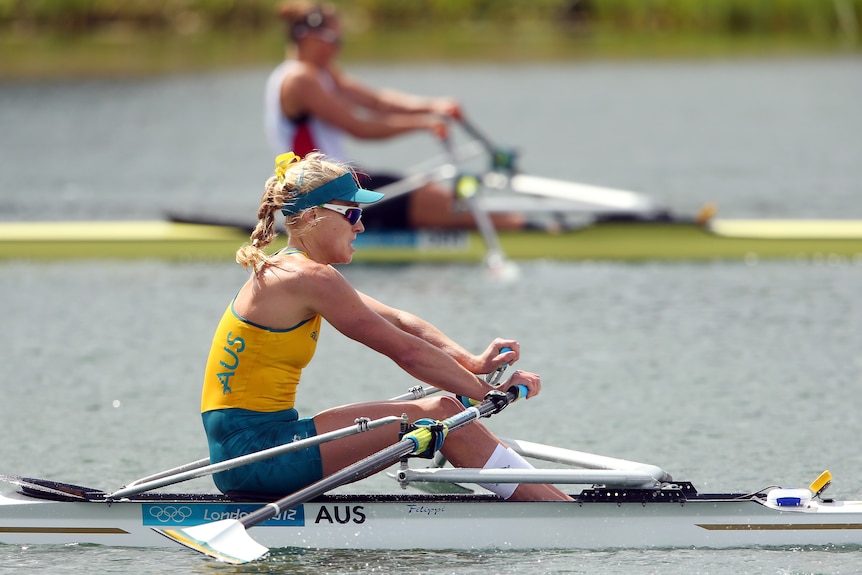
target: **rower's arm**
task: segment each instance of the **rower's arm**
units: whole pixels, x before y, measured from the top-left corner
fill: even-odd
[[[369,306],[359,293],[354,290],[339,273],[330,266],[318,266],[316,277],[307,282],[296,290],[296,295],[304,301],[314,313],[320,314],[327,322],[344,335],[390,358],[409,374],[418,380],[454,394],[480,400],[494,388],[479,378],[445,351],[418,336],[399,328],[391,321],[392,313],[379,305]],[[530,373],[520,376],[528,386],[532,385],[531,396],[539,392],[539,382],[530,379]],[[379,314],[376,309],[381,309],[388,317]]]
[[[446,98],[432,98],[420,96],[387,88],[380,89],[372,88],[349,75],[332,69],[333,75],[342,94],[353,103],[366,109],[385,114],[438,114],[456,117],[460,112],[457,103],[453,100]]]
[[[519,353],[519,344],[513,340],[495,339],[482,354],[478,356],[469,352],[430,323],[413,314],[387,305],[365,294],[358,293],[366,305],[390,323],[402,330],[427,342],[441,350],[471,372],[477,374],[489,373],[495,369],[502,363],[512,363],[517,360]],[[503,362],[499,357],[500,351],[505,348],[515,350],[513,355],[509,355]]]
[[[306,114],[320,119],[344,131],[354,137],[365,139],[385,139],[418,130],[436,131],[443,120],[429,114],[398,113],[374,114],[369,115],[356,113],[351,101],[341,92],[327,90],[321,83],[316,70],[312,67],[305,67],[295,74],[286,78],[282,86],[282,107],[286,115]]]

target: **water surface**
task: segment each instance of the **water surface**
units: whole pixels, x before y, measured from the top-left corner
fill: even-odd
[[[425,317],[472,350],[480,350],[495,336],[517,337],[524,347],[521,367],[542,373],[544,392],[488,421],[500,434],[656,464],[703,491],[754,490],[770,485],[805,486],[827,467],[835,476],[830,494],[843,499],[862,495],[858,390],[862,384],[861,269],[857,261],[812,261],[643,264],[530,262],[520,265],[520,279],[500,282],[474,266],[347,266],[341,270],[359,289]],[[829,60],[558,65],[529,67],[363,67],[356,71],[368,80],[429,93],[456,94],[477,123],[501,142],[519,146],[524,169],[532,173],[642,191],[682,214],[715,200],[723,216],[860,218],[862,60]],[[236,264],[141,262],[6,262],[0,265],[0,289],[6,308],[0,417],[4,432],[0,470],[111,489],[147,474],[205,456],[205,443],[197,409],[204,359],[218,318],[245,276]],[[252,215],[272,162],[260,138],[260,89],[266,70],[142,80],[0,85],[0,219],[159,219],[169,209]],[[604,573],[856,573],[862,560],[861,549],[649,550],[494,553],[279,551],[262,563],[238,568],[216,564],[181,549],[145,551],[127,549],[0,546],[0,572],[199,573]],[[327,326],[301,389],[302,408],[307,415],[336,403],[395,396],[414,384],[393,363],[351,342]],[[411,166],[440,155],[430,137],[416,134],[399,142],[352,147],[364,165]],[[389,479],[377,477],[344,490],[390,491]],[[208,479],[185,485],[188,490],[210,490]]]

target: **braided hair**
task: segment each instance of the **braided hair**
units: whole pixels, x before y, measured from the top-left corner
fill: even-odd
[[[236,261],[256,274],[260,274],[271,257],[263,250],[274,241],[278,234],[276,230],[276,216],[284,207],[288,206],[300,196],[352,170],[347,166],[331,159],[319,152],[312,152],[301,160],[291,154],[289,159],[276,166],[276,174],[267,179],[257,214],[258,221],[250,236],[250,242],[240,247],[236,254]],[[295,228],[301,217],[301,213],[285,215],[285,225],[289,234],[300,233]]]

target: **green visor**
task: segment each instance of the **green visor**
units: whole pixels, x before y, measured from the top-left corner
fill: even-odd
[[[365,204],[375,203],[384,197],[384,194],[364,189],[358,187],[352,174],[348,172],[322,185],[295,198],[289,203],[284,205],[281,210],[284,215],[296,214],[308,208],[316,206],[335,200],[339,200],[352,203]]]

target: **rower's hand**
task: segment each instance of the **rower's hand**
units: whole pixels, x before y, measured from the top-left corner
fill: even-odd
[[[449,135],[449,121],[443,116],[433,115],[429,115],[426,127],[436,138],[445,143],[448,139]]]
[[[431,108],[432,113],[454,120],[459,121],[463,118],[462,110],[459,102],[450,98],[437,98],[432,101]]]
[[[520,346],[517,341],[498,338],[491,343],[481,355],[477,356],[476,364],[473,371],[476,374],[486,374],[491,373],[503,365],[511,365],[519,359],[520,355]]]
[[[518,370],[516,370],[511,376],[507,382],[501,386],[504,389],[509,389],[515,386],[525,386],[528,391],[526,399],[532,398],[533,397],[540,393],[541,385],[540,376],[535,373]]]

